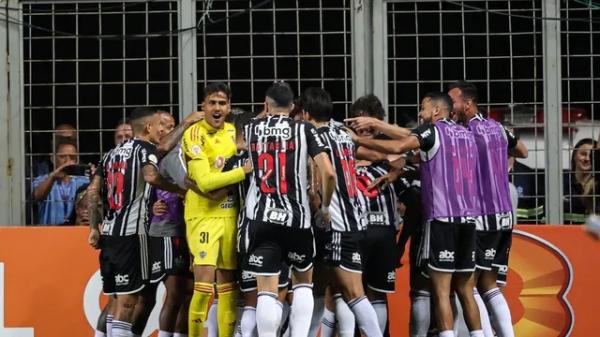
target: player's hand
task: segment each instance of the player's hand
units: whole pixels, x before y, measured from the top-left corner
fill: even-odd
[[[379,187],[382,189],[384,189],[390,184],[397,180],[399,178],[399,174],[394,171],[390,171],[389,173],[374,180],[368,187],[368,189],[371,189]]]
[[[66,175],[63,171],[64,168],[74,165],[75,163],[71,161],[68,161],[54,170],[54,171],[49,175],[55,179],[62,179]]]
[[[244,164],[243,169],[244,169],[244,173],[247,174],[251,173],[253,170],[253,168],[251,160],[248,159]]]
[[[344,122],[351,126],[354,130],[359,131],[367,129],[374,129],[378,126],[381,121],[375,118],[371,117],[364,117],[360,116],[362,117],[357,117],[344,119]]]
[[[98,249],[100,248],[99,242],[100,240],[100,233],[98,229],[96,229],[92,228],[91,230],[90,228],[90,233],[88,237],[88,242],[93,248]]]
[[[388,162],[390,163],[391,168],[398,170],[402,169],[406,164],[406,158],[400,155],[392,154],[388,154],[390,155],[387,155]]]
[[[205,115],[204,111],[195,111],[185,117],[184,122],[185,123],[186,123],[189,125],[191,125],[199,121],[203,120]]]
[[[164,214],[168,211],[168,206],[164,200],[160,199],[153,204],[152,211],[155,216],[160,216]]]

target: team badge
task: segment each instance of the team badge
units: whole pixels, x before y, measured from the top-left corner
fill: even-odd
[[[196,154],[194,155],[199,155],[201,151],[200,147],[197,145],[193,145],[191,151],[192,149],[192,153]]]
[[[158,163],[158,159],[155,154],[151,154],[148,156],[148,160],[153,163],[156,164]]]
[[[200,258],[204,259],[206,257],[207,253],[206,251],[200,251],[199,255],[200,257]]]

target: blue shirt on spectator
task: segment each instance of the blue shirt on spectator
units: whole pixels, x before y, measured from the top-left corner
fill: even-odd
[[[88,177],[81,176],[71,176],[70,182],[66,183],[61,180],[55,180],[49,193],[45,200],[38,202],[38,224],[45,225],[61,225],[66,221],[72,212],[74,207],[74,200],[76,196],[76,190],[81,186],[90,182]],[[48,174],[36,177],[33,182],[33,189],[37,188],[48,176]]]

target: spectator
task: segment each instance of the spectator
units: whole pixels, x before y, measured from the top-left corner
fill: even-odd
[[[584,194],[585,187],[592,182],[592,171],[591,152],[598,142],[590,138],[584,138],[577,142],[572,152],[571,159],[570,171],[566,172],[563,180],[564,188],[564,221],[568,224],[584,224],[587,212]]]
[[[55,127],[54,133],[53,131],[52,135],[51,144],[57,144],[64,140],[68,140],[77,143],[77,136],[76,129],[72,125],[68,124],[60,124]],[[38,160],[34,161],[33,166],[33,176],[41,176],[47,174],[53,170],[54,166],[52,161],[47,155],[42,157],[38,157]],[[50,156],[54,156],[53,152]],[[44,152],[48,150],[42,151]]]
[[[73,210],[76,190],[83,185],[89,183],[89,178],[84,176],[73,176],[64,171],[67,167],[76,165],[78,160],[77,146],[72,140],[64,139],[57,143],[53,160],[56,169],[50,173],[36,177],[33,182],[33,199],[38,202],[38,223],[45,225],[58,225],[64,223]]]
[[[120,144],[129,139],[133,138],[133,131],[131,125],[127,122],[125,122],[118,125],[117,126],[115,130],[114,139],[114,144],[116,145]]]

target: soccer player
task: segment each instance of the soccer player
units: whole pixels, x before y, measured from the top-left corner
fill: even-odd
[[[422,101],[419,117],[425,120],[433,120],[432,124],[424,124],[414,130],[412,135],[401,140],[380,140],[358,139],[358,144],[381,151],[401,154],[411,150],[421,149],[421,174],[422,202],[426,223],[421,253],[424,262],[426,261],[434,298],[434,309],[440,337],[453,337],[453,314],[450,299],[451,290],[455,290],[461,302],[465,319],[472,337],[483,337],[478,308],[473,295],[474,280],[476,236],[475,227],[476,218],[481,212],[477,187],[477,169],[478,153],[473,134],[468,130],[449,119],[449,114],[452,109],[452,101],[448,95],[434,92],[426,94]]]
[[[329,156],[338,178],[332,198],[331,207],[331,241],[326,244],[326,250],[325,263],[331,267],[335,281],[335,288],[340,290],[343,298],[353,312],[359,327],[369,337],[382,336],[374,309],[365,295],[361,275],[363,266],[361,262],[360,241],[363,237],[366,226],[363,215],[363,202],[357,190],[357,181],[355,167],[356,148],[351,135],[344,125],[331,121],[333,108],[330,96],[327,92],[319,88],[308,88],[301,96],[302,106],[306,120],[310,121],[316,128],[324,144],[331,148]]]
[[[387,293],[394,293],[396,276],[395,270],[399,265],[398,247],[396,241],[396,236],[402,220],[398,211],[398,196],[408,187],[402,184],[402,179],[397,180],[395,184],[372,188],[371,185],[378,179],[389,173],[390,169],[389,163],[385,161],[370,162],[372,161],[359,160],[356,164],[358,190],[365,200],[367,227],[366,235],[362,243],[363,265],[363,282],[366,286],[366,293],[377,315],[380,331],[384,334],[387,321]],[[351,107],[351,116],[367,116],[382,120],[385,113],[381,103],[375,95],[368,95],[359,98]],[[359,137],[372,138],[382,138],[373,128],[364,128],[356,132]]]
[[[489,312],[499,337],[513,337],[514,333],[508,304],[497,286],[498,270],[507,267],[513,226],[515,220],[513,216],[508,177],[507,167],[508,153],[516,157],[523,158],[527,157],[527,150],[524,144],[498,122],[483,117],[478,108],[478,100],[477,89],[473,84],[461,81],[450,84],[448,93],[453,101],[454,118],[468,127],[474,134],[479,156],[479,166],[477,172],[478,190],[482,211],[482,219],[478,223],[477,232],[476,275],[477,289],[475,294],[482,316],[482,324],[489,335],[493,337],[493,333],[486,313]]]
[[[236,153],[235,128],[224,120],[230,112],[231,90],[223,82],[206,85],[204,92],[203,108],[206,117],[188,129],[184,134],[182,147],[185,154],[189,177],[198,187],[199,191],[188,190],[186,194],[184,212],[187,226],[186,235],[190,251],[193,256],[194,282],[194,289],[189,311],[189,336],[200,337],[207,318],[216,273],[217,290],[219,301],[217,312],[219,335],[229,337],[233,335],[236,318],[236,303],[238,296],[238,288],[235,281],[236,257],[235,251],[237,207],[233,193],[222,188],[242,181],[252,169],[251,163],[227,172],[222,172],[226,160]],[[224,193],[208,194],[221,189]]]
[[[116,311],[112,326],[112,337],[133,336],[132,327],[134,320],[134,309],[149,277],[147,249],[147,233],[149,202],[152,185],[173,192],[183,193],[183,190],[161,178],[157,168],[158,158],[155,152],[155,144],[159,143],[163,130],[158,110],[150,108],[137,108],[132,112],[131,121],[134,131],[135,138],[119,145],[105,155],[88,190],[90,197],[90,230],[89,243],[95,248],[103,248],[100,262],[104,294],[116,296]],[[102,223],[101,240],[96,206],[102,193],[105,213]]]
[[[327,154],[327,149],[319,137],[314,127],[308,123],[291,119],[289,114],[293,107],[293,92],[287,83],[276,82],[266,91],[265,106],[266,117],[255,119],[246,128],[245,135],[250,159],[255,167],[246,200],[246,216],[249,220],[250,238],[247,265],[250,272],[256,273],[258,293],[256,315],[258,333],[260,337],[275,337],[282,317],[282,305],[278,300],[277,293],[281,262],[285,261],[293,269],[293,299],[290,317],[291,337],[307,337],[313,307],[312,274],[314,247],[314,239],[311,227],[311,215],[307,192],[308,182],[307,165],[309,155],[317,163],[322,181],[322,212],[327,216],[335,182],[335,175]]]

